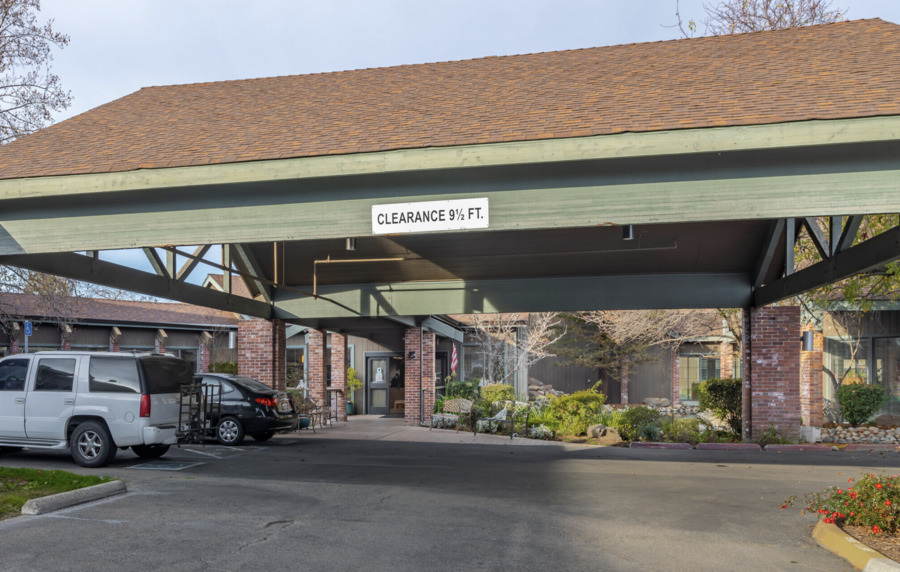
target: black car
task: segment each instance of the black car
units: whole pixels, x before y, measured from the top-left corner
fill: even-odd
[[[202,382],[206,398],[220,405],[211,409],[210,421],[214,431],[215,438],[223,445],[239,445],[247,434],[259,442],[270,439],[275,433],[293,430],[297,428],[297,416],[292,402],[286,392],[276,390],[252,378],[226,374],[202,374]]]

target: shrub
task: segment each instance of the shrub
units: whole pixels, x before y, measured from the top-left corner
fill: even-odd
[[[553,421],[557,432],[569,435],[579,435],[586,434],[588,427],[597,423],[605,401],[605,396],[601,393],[591,390],[584,390],[560,397],[552,401],[548,408],[548,414]]]
[[[790,444],[794,442],[794,440],[778,431],[773,425],[770,425],[767,430],[757,437],[754,441],[762,447],[771,444]]]
[[[218,362],[216,363],[210,364],[209,369],[210,373],[220,373],[237,375],[238,371],[238,364],[234,362]]]
[[[665,441],[676,443],[688,443],[695,445],[704,439],[700,429],[700,420],[695,418],[686,418],[682,419],[667,419],[662,422],[661,429]]]
[[[885,399],[885,392],[882,386],[876,385],[851,384],[839,386],[836,397],[844,417],[851,425],[855,426],[866,422],[881,406]]]
[[[698,389],[699,403],[701,410],[707,410],[711,411],[725,422],[736,436],[741,436],[742,432],[742,381],[739,377],[735,379],[709,379],[699,384]]]
[[[606,406],[600,412],[597,419],[597,423],[601,424],[607,427],[618,427],[623,411],[624,410],[613,409]]]
[[[660,417],[660,413],[657,410],[641,406],[636,407],[631,407],[622,412],[619,418],[617,428],[622,439],[629,441],[639,441],[645,427],[653,425],[658,426]]]
[[[553,430],[543,424],[533,426],[528,429],[528,436],[535,439],[543,439],[548,440],[553,438],[554,434]]]
[[[882,533],[893,534],[898,531],[898,515],[900,515],[900,477],[894,476],[867,474],[857,480],[855,484],[846,488],[827,487],[823,492],[805,494],[805,505],[803,512],[816,512],[826,523],[845,524],[867,527],[874,535]],[[797,497],[789,497],[780,507],[794,506]],[[853,484],[852,476],[847,483]]]
[[[485,400],[491,403],[499,401],[515,401],[515,391],[512,386],[505,384],[490,384],[482,387],[481,390],[481,397]]]
[[[478,397],[479,384],[480,380],[449,381],[445,385],[445,393],[447,399],[461,398],[475,401]]]
[[[444,403],[446,399],[444,396],[436,396],[433,411],[434,414],[442,413],[443,409]]]

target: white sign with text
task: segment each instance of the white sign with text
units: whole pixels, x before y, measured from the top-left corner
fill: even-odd
[[[489,224],[488,198],[466,199],[380,205],[372,205],[372,234],[390,234],[487,228]]]

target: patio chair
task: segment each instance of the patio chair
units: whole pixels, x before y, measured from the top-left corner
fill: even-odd
[[[530,402],[522,413],[515,406],[511,409],[507,406],[502,407],[498,412],[491,417],[476,419],[473,424],[473,435],[477,435],[477,431],[478,421],[497,422],[500,428],[499,433],[502,434],[504,425],[509,427],[509,434],[511,439],[516,435],[515,426],[517,422],[524,423],[524,430],[527,435],[527,426],[531,406]],[[494,430],[491,430],[492,435]]]

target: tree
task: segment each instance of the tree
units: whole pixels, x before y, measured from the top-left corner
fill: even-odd
[[[63,48],[69,43],[69,36],[52,31],[52,20],[40,25],[36,15],[40,10],[40,0],[0,0],[0,145],[41,128],[52,120],[51,112],[67,109],[72,101],[70,93],[62,89],[58,76],[51,73],[52,47]]]
[[[843,21],[847,9],[831,9],[832,0],[726,0],[714,4],[704,2],[703,6],[706,16],[703,22],[707,34],[720,35],[782,29]],[[677,26],[684,37],[692,37],[698,29],[696,21],[692,19],[687,21],[687,31],[680,12],[680,4],[676,0],[676,10]]]
[[[517,371],[524,370],[544,358],[555,355],[549,348],[564,335],[565,329],[559,327],[557,313],[538,313],[525,314],[477,314],[472,316],[472,324],[467,330],[468,334],[478,342],[478,351],[482,360],[483,374],[482,378],[485,383],[509,383]]]

